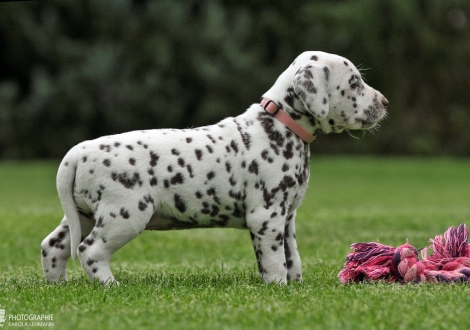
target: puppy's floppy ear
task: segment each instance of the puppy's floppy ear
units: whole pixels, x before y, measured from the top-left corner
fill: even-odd
[[[300,68],[295,74],[293,84],[295,93],[300,99],[307,110],[319,119],[324,119],[327,117],[329,110],[329,99],[327,85],[328,87],[329,69],[326,67],[323,68],[316,65],[309,64]]]

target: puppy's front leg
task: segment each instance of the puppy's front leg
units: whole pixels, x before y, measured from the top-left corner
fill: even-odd
[[[284,243],[285,216],[279,215],[282,213],[271,208],[268,210],[261,208],[247,216],[247,224],[250,232],[255,253],[257,259],[260,276],[266,283],[287,283],[287,268]]]

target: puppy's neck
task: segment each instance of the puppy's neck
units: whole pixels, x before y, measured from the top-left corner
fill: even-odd
[[[294,92],[293,86],[288,86],[285,91],[276,95],[272,93],[272,89],[262,96],[270,99],[283,109],[288,115],[310,133],[314,135],[318,133],[328,133],[324,131],[325,125],[322,125],[322,121],[314,117],[313,114],[306,109],[304,105]]]

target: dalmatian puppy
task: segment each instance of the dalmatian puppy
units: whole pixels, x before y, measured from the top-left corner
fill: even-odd
[[[65,215],[61,223],[41,244],[43,270],[47,281],[67,280],[66,265],[69,258],[79,257],[82,266],[89,278],[107,284],[116,281],[110,269],[110,260],[114,252],[145,230],[162,230],[222,227],[246,229],[250,232],[260,276],[266,282],[284,283],[289,280],[302,280],[301,263],[296,241],[295,216],[304,196],[309,178],[309,144],[316,134],[371,129],[386,115],[387,99],[379,92],[366,84],[357,68],[346,58],[322,52],[306,52],[299,55],[263,96],[263,101],[252,105],[240,116],[227,118],[214,125],[191,129],[165,129],[136,131],[103,137],[76,145],[65,156],[58,169],[57,188]]]

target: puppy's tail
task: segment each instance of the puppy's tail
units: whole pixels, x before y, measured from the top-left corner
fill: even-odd
[[[68,221],[71,239],[71,255],[73,260],[75,260],[77,256],[77,250],[79,243],[80,245],[81,230],[79,215],[75,205],[73,194],[77,164],[75,157],[73,157],[71,152],[69,152],[62,161],[59,167],[56,181],[58,194],[62,205],[63,210]]]

